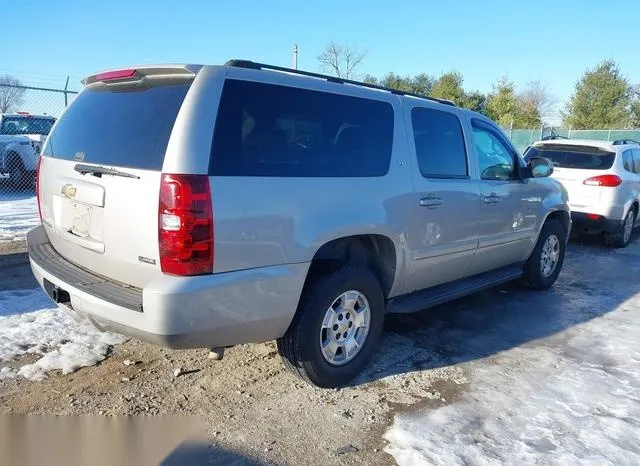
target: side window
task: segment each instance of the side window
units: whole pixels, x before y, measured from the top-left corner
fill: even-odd
[[[633,151],[634,171],[636,174],[640,174],[640,149],[634,149]]]
[[[466,150],[461,125],[457,115],[437,110],[422,108],[413,108],[412,113],[412,123],[418,164],[421,174],[428,178],[466,178],[468,174]]]
[[[215,127],[210,162],[210,174],[220,176],[313,177],[376,177],[385,175],[389,170],[394,130],[394,110],[389,103],[375,100],[285,86],[229,79],[224,85]]]
[[[483,125],[473,124],[473,134],[478,160],[480,176],[482,180],[512,180],[516,178],[516,173],[515,158],[513,152],[497,133]]]
[[[622,153],[624,169],[629,172],[634,172],[634,165],[633,154],[632,150],[628,150]]]

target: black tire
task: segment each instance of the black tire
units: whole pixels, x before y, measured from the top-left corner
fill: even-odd
[[[631,222],[632,230],[636,220],[637,213],[633,207],[629,211],[625,216],[625,220],[621,222],[615,232],[605,232],[603,235],[603,241],[606,246],[618,248],[622,248],[626,247],[629,243],[631,236],[625,237],[625,226],[627,222]]]
[[[7,170],[9,174],[9,178],[10,182],[15,189],[20,190],[27,188],[26,172],[23,165],[22,161],[16,157],[11,157],[7,166]]]
[[[542,228],[541,232],[535,247],[524,267],[523,283],[530,288],[535,289],[542,290],[550,288],[555,283],[562,268],[565,254],[566,240],[566,232],[559,220],[551,219],[546,221]],[[551,274],[547,276],[544,275],[541,269],[542,256],[543,248],[548,238],[554,234],[558,240],[559,253],[557,262]]]
[[[348,265],[336,271],[320,277],[305,286],[296,314],[285,335],[277,340],[278,350],[288,369],[310,384],[323,388],[331,388],[343,386],[360,374],[372,356],[382,333],[384,320],[385,304],[383,293],[379,282],[372,272],[365,268]],[[340,295],[348,290],[356,290],[363,294],[369,303],[370,315],[369,331],[360,350],[351,361],[339,366],[329,363],[322,354],[319,339],[325,312]]]

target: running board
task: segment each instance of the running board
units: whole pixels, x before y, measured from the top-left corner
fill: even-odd
[[[521,265],[507,267],[466,278],[394,298],[387,302],[387,313],[409,313],[416,312],[441,304],[502,284],[521,278],[523,274],[523,270]]]

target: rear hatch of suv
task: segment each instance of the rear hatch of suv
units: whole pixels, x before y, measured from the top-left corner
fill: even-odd
[[[579,210],[593,205],[599,202],[603,187],[610,187],[618,181],[616,176],[608,174],[615,161],[615,153],[600,147],[570,144],[539,144],[529,148],[524,156],[527,160],[533,157],[544,157],[552,161],[554,168],[553,178],[559,181],[567,190],[571,207]]]
[[[39,171],[39,205],[43,224],[50,241],[59,254],[69,261],[98,275],[131,286],[141,288],[161,272],[159,256],[159,205],[164,157],[176,118],[196,73],[185,67],[167,67],[124,70],[99,74],[86,79],[85,88],[64,112],[52,130],[43,150]]]

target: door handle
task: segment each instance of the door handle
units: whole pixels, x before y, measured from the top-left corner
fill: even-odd
[[[444,202],[443,201],[440,197],[434,196],[428,196],[428,197],[420,199],[420,206],[431,207],[435,207],[440,205]]]
[[[499,196],[494,193],[492,193],[492,194],[484,196],[484,202],[487,204],[496,204],[500,202],[501,200],[500,196]]]

